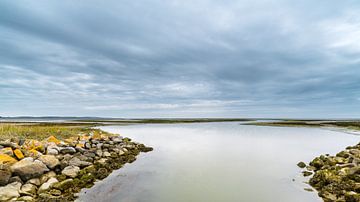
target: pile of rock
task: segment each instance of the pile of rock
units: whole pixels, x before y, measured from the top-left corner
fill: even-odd
[[[309,182],[309,184],[315,188],[318,192],[320,197],[322,197],[324,201],[337,201],[356,202],[360,202],[360,142],[359,144],[351,147],[347,147],[346,150],[342,151],[334,156],[326,155],[322,155],[312,160],[308,166],[306,166],[307,171],[303,171],[308,173],[313,174]]]
[[[104,135],[99,131],[96,130],[88,134],[82,134],[62,141],[52,136],[43,141],[31,140],[10,140],[0,142],[0,201],[46,201],[53,200],[66,201],[71,201],[76,198],[74,194],[78,192],[84,187],[88,188],[92,186],[95,180],[104,178],[110,174],[112,170],[118,169],[126,163],[132,163],[140,152],[147,152],[152,150],[152,148],[133,142],[128,138],[124,138],[120,136],[108,136]]]

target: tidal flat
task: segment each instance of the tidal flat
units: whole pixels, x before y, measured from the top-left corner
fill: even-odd
[[[304,177],[296,164],[300,161],[310,162],[314,157],[324,154],[335,154],[350,145],[358,144],[359,137],[351,134],[317,128],[287,127],[262,127],[240,124],[241,122],[224,122],[218,123],[161,124],[118,126],[105,126],[99,127],[106,132],[120,133],[142,143],[155,148],[154,151],[140,156],[136,162],[112,173],[109,177],[98,183],[94,187],[82,191],[78,201],[100,200],[105,201],[165,202],[170,201],[178,202],[187,201],[224,201],[228,202],[243,201],[275,202],[282,201],[322,201],[316,191],[307,183],[311,177]],[[314,192],[306,191],[310,189]]]

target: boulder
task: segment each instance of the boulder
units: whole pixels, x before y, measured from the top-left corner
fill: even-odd
[[[22,195],[27,195],[31,196],[35,195],[37,190],[37,186],[34,185],[30,183],[26,183],[28,184],[24,184],[21,188],[19,192]]]
[[[307,165],[303,162],[300,162],[296,165],[300,168],[305,168],[306,166]]]
[[[97,150],[96,153],[97,156],[101,157],[103,154],[102,150]]]
[[[6,185],[9,181],[10,178],[12,174],[9,166],[4,164],[0,164],[0,186],[2,186]]]
[[[46,182],[39,187],[38,193],[42,193],[50,189],[54,184],[58,182],[58,180],[54,177],[51,178]]]
[[[7,147],[11,147],[12,149],[16,149],[20,147],[15,143],[9,141],[9,140],[7,141],[0,141],[0,146]]]
[[[64,180],[53,185],[53,188],[57,189],[62,190],[62,191],[67,189],[71,187],[72,185],[73,187],[73,179],[68,179]]]
[[[60,164],[60,162],[55,156],[51,155],[43,155],[39,157],[38,160],[39,160],[45,164],[49,169],[53,169],[54,168],[58,165]]]
[[[23,184],[23,182],[19,176],[14,176],[10,178],[8,183],[18,182],[22,184]]]
[[[11,166],[11,171],[12,169],[13,174],[18,176],[24,181],[41,176],[43,173],[49,171],[45,164],[38,160],[33,161],[35,160],[34,159],[30,157],[27,157],[16,163]]]
[[[27,183],[30,183],[34,185],[39,186],[41,185],[41,182],[39,178],[34,178],[29,180],[28,179]]]
[[[64,168],[61,173],[69,177],[74,178],[78,175],[78,173],[80,170],[80,168],[76,166],[68,166]]]
[[[21,183],[17,182],[14,182],[2,187],[0,187],[0,201],[8,201],[14,198],[16,198],[20,196],[19,191],[21,187]]]
[[[16,158],[20,160],[24,158],[24,156],[22,152],[20,151],[22,150],[16,149],[14,151],[14,156],[15,154]]]
[[[103,156],[106,157],[110,157],[111,155],[109,152],[105,151],[104,153],[103,151]]]
[[[52,142],[56,144],[60,144],[62,142],[60,140],[53,136],[51,136],[47,138],[46,141],[47,142]]]
[[[65,154],[72,154],[76,153],[76,149],[72,147],[64,147],[60,148],[60,153]]]
[[[42,184],[49,180],[50,178],[55,177],[56,177],[56,173],[54,171],[50,171],[40,177],[40,184]]]
[[[69,162],[69,165],[77,166],[81,168],[84,167],[91,165],[91,163],[89,162],[80,160],[78,157],[76,157],[72,158]]]
[[[19,201],[29,201],[30,202],[35,201],[33,197],[29,196],[23,196],[21,197],[20,197],[16,200]]]
[[[0,154],[0,164],[6,164],[10,165],[16,163],[17,161],[17,160],[10,156],[6,154]]]
[[[6,154],[10,156],[13,156],[14,155],[13,151],[11,147],[8,147],[4,148],[0,150],[0,154]]]

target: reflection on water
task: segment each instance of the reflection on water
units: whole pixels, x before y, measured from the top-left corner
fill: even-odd
[[[80,201],[110,201],[135,202],[253,202],[321,201],[315,192],[307,192],[302,189],[308,185],[303,183],[306,179],[301,176],[300,170],[296,165],[300,160],[309,161],[317,155],[328,153],[333,154],[350,145],[356,144],[360,137],[339,132],[310,128],[297,128],[246,126],[235,123],[203,123],[197,124],[142,125],[126,126],[110,126],[102,127],[103,130],[124,135],[154,148],[153,152],[140,155],[138,160],[113,173],[103,181],[98,183],[90,190],[86,190],[81,194]]]

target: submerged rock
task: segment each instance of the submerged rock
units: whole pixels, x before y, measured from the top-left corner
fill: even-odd
[[[296,165],[301,168],[305,168],[306,166],[307,165],[303,162],[300,162]]]

